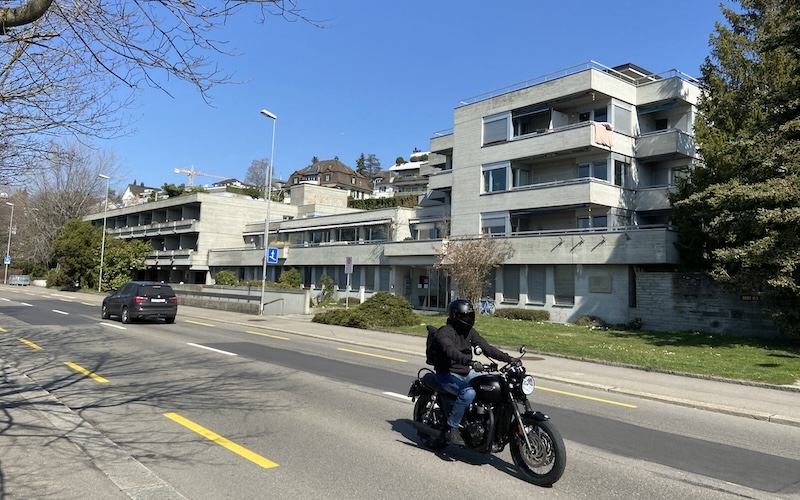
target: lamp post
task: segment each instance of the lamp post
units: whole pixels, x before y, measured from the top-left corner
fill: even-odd
[[[11,207],[11,212],[9,226],[8,237],[7,250],[5,258],[5,271],[3,284],[7,284],[8,271],[10,258],[10,248],[13,225],[14,204],[9,202],[4,202]]]
[[[268,240],[270,216],[271,200],[272,171],[274,168],[274,156],[275,134],[277,116],[266,109],[261,109],[260,114],[272,120],[272,139],[271,154],[269,162],[266,166],[265,183],[266,214],[264,228],[264,253],[262,273],[262,282],[259,315],[264,315],[264,309],[266,277],[268,256]]]
[[[99,275],[98,292],[101,292],[103,272],[104,258],[105,243],[106,231],[106,225],[108,202],[108,198],[110,177],[106,175],[102,174],[98,174],[98,177],[106,180],[106,188],[104,209],[102,241],[101,246],[100,266]]]

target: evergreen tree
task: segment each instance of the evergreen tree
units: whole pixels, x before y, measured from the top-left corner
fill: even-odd
[[[381,171],[381,163],[375,154],[370,154],[366,156],[365,165],[365,173],[363,174],[369,178],[371,178],[379,172]]]
[[[356,170],[359,174],[366,175],[366,158],[363,152],[356,161]]]
[[[728,26],[718,23],[711,41],[711,52],[701,69],[706,90],[700,101],[695,129],[696,139],[704,164],[695,169],[690,178],[680,183],[672,199],[674,220],[679,229],[681,261],[685,268],[707,271],[718,282],[732,290],[759,291],[767,307],[784,330],[800,334],[800,231],[800,115],[800,36],[798,6],[791,0],[740,0],[741,9],[722,8]]]

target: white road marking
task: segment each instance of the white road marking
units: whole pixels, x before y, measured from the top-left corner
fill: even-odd
[[[64,311],[56,310],[54,308],[53,312],[64,315],[69,315],[69,313]]]
[[[32,307],[32,304],[27,303],[23,302],[20,303],[20,304],[25,306]]]
[[[405,400],[410,402],[411,398],[405,395],[400,394],[392,392],[383,392],[383,394],[389,396]]]
[[[231,356],[237,356],[237,354],[235,353],[230,352],[217,349],[197,344],[192,343],[188,343],[188,345],[204,349],[223,354]]]
[[[111,327],[124,330],[124,329],[128,329],[124,327],[119,325],[109,323],[101,322],[100,324],[102,325]]]

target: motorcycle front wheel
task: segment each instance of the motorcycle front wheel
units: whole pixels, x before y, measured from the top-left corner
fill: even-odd
[[[444,414],[441,408],[434,400],[432,394],[424,394],[419,396],[415,404],[414,411],[414,420],[434,429],[444,428],[445,422]],[[418,432],[421,444],[427,448],[437,450],[442,449],[447,446],[447,442],[443,438],[427,435],[422,432]]]
[[[550,486],[559,480],[563,474],[566,464],[566,449],[560,434],[553,424],[548,420],[538,420],[526,418],[522,426],[527,436],[527,440],[530,444],[530,449],[519,428],[511,441],[510,449],[513,461],[523,477],[527,481],[540,486]]]

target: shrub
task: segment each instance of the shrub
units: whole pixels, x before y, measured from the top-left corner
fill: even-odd
[[[320,298],[320,302],[323,303],[330,301],[333,296],[335,289],[335,285],[334,281],[330,276],[326,275],[322,275],[319,280],[318,286],[322,289],[322,295]]]
[[[48,288],[69,289],[74,285],[70,277],[61,269],[53,269],[48,272],[46,278],[47,286]]]
[[[393,326],[410,326],[418,323],[419,321],[410,304],[405,298],[394,295],[388,292],[378,292],[355,308],[364,314],[368,319],[372,326],[380,326],[384,327]]]
[[[577,326],[581,326],[591,328],[603,328],[608,326],[604,321],[598,318],[592,316],[586,315],[582,315],[573,323]]]
[[[238,279],[234,272],[228,270],[224,270],[216,273],[214,278],[217,285],[221,285],[230,286],[238,284]]]
[[[302,284],[302,277],[299,271],[295,268],[290,268],[281,274],[278,280],[278,286],[281,288],[299,289]]]
[[[495,316],[506,319],[519,320],[526,320],[538,322],[551,320],[549,311],[544,310],[540,310],[517,308],[500,308],[495,311]]]
[[[334,309],[322,312],[317,314],[312,318],[312,322],[357,328],[366,329],[370,327],[369,323],[361,312],[355,309]]]
[[[311,321],[315,322],[366,329],[380,327],[409,326],[419,323],[419,319],[406,299],[394,295],[387,292],[378,292],[363,303],[350,309],[335,309],[316,314]]]

